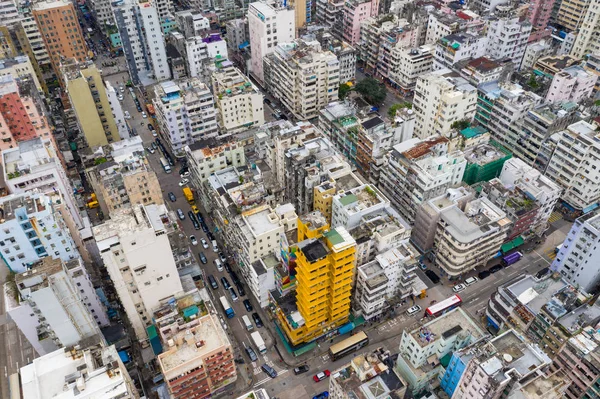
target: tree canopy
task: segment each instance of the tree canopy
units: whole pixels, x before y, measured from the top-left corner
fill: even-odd
[[[390,119],[394,118],[398,110],[404,108],[412,109],[412,103],[408,102],[403,102],[405,103],[397,103],[392,105],[388,110],[388,115]]]
[[[339,86],[338,95],[339,99],[342,100],[345,98],[352,89],[352,88],[348,83],[344,83]]]
[[[374,105],[378,105],[382,104],[385,100],[387,93],[385,86],[375,79],[371,77],[369,77],[359,81],[356,85],[355,90],[360,93],[369,104]]]

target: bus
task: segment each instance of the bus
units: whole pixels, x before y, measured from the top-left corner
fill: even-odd
[[[426,317],[430,316],[431,317],[437,317],[457,307],[462,305],[462,300],[458,295],[454,295],[450,297],[427,308],[425,312]]]
[[[514,252],[512,253],[504,256],[501,261],[502,265],[505,267],[509,266],[519,261],[522,257],[523,256],[521,252]]]
[[[163,168],[166,173],[170,173],[171,171],[171,167],[167,161],[164,157],[161,157],[160,160],[160,162]]]
[[[21,392],[20,382],[20,378],[18,373],[14,373],[9,376],[9,391],[10,399],[22,399]]]
[[[220,301],[227,317],[228,318],[233,318],[235,315],[233,308],[229,305],[229,303],[225,297],[221,295],[220,300]]]
[[[364,331],[359,331],[352,336],[340,342],[333,345],[329,348],[329,352],[330,358],[334,361],[351,353],[367,345],[368,345],[369,341],[368,337]]]

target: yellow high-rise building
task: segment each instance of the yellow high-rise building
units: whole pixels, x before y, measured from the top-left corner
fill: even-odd
[[[303,215],[298,218],[297,235],[297,242],[301,242],[307,239],[322,237],[323,233],[329,230],[329,224],[325,216],[320,211],[316,210],[314,211]]]
[[[306,228],[306,223],[300,217],[299,226],[299,237],[319,231],[318,237],[306,239],[296,244],[296,304],[297,310],[284,314],[283,310],[278,309],[278,319],[289,341],[293,345],[309,342],[334,330],[348,321],[351,308],[351,294],[356,258],[356,242],[344,227],[339,227],[326,231],[316,228]]]

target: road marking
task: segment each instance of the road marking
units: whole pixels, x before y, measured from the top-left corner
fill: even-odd
[[[7,366],[5,366],[5,377],[9,376],[7,374]]]
[[[252,387],[256,388],[258,387],[266,382],[272,378],[268,377],[260,381],[253,385],[255,386]]]
[[[549,264],[547,265],[552,265],[550,264],[552,263],[547,260],[540,254],[535,250],[532,251],[537,254],[541,259],[547,263]]]
[[[245,328],[240,319],[239,317],[238,319],[237,319],[239,323],[243,330]]]

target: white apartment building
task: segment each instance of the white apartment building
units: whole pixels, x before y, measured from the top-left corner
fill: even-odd
[[[276,46],[273,52],[264,58],[264,83],[268,91],[277,99],[299,120],[306,120],[318,117],[320,110],[330,103],[338,99],[338,90],[340,82],[339,71],[339,62],[336,56],[330,51],[323,51],[318,41],[309,41],[302,39],[298,39],[290,43],[281,43]]]
[[[153,101],[156,112],[157,121],[160,127],[161,133],[176,157],[184,157],[184,147],[198,140],[214,137],[218,135],[218,128],[213,96],[206,84],[197,78],[182,80],[177,83],[170,81],[163,82],[155,86],[155,97]]]
[[[457,32],[466,27],[466,21],[453,14],[449,14],[436,11],[429,14],[429,18],[427,24],[427,30],[425,44],[433,45],[441,38]]]
[[[466,203],[464,209],[454,206],[449,207],[441,213],[434,241],[435,249],[435,264],[452,279],[458,278],[465,273],[485,264],[496,255],[507,237],[512,224],[506,213],[496,206],[486,196]]]
[[[270,292],[276,288],[274,269],[280,264],[280,260],[272,254],[271,254],[259,260],[254,262],[248,270],[248,274],[246,276],[246,282],[251,291],[261,308],[266,308],[270,303]]]
[[[425,201],[443,194],[449,188],[456,187],[461,184],[467,163],[463,153],[457,150],[449,151],[450,142],[447,138],[437,136],[426,140],[412,139],[394,146],[388,157],[388,164],[382,170],[380,180],[380,190],[390,199],[391,203],[404,219],[412,225],[415,219],[416,209]]]
[[[557,145],[548,164],[545,175],[560,186],[564,190],[561,198],[572,207],[585,213],[597,206],[600,200],[600,193],[598,179],[600,171],[600,147],[599,136],[594,126],[584,121],[580,121],[568,126],[566,130],[559,132]]]
[[[517,187],[527,194],[530,198],[534,199],[539,207],[534,224],[540,226],[545,226],[553,211],[560,197],[562,189],[558,184],[527,164],[523,161],[517,158],[512,158],[504,162],[502,171],[499,177],[503,185]]]
[[[480,9],[484,11],[487,11],[486,10],[491,12],[495,11],[496,7],[500,5],[508,4],[508,0],[474,0],[469,4],[479,9]]]
[[[154,80],[164,80],[170,78],[170,70],[167,60],[164,38],[161,31],[161,21],[159,17],[157,7],[151,2],[140,2],[136,0],[123,0],[123,2],[113,4],[113,10],[115,19],[121,38],[122,45],[127,61],[129,71],[132,79],[135,84],[142,82],[150,82]]]
[[[430,383],[435,386],[444,370],[439,361],[448,353],[452,353],[484,338],[486,334],[477,325],[461,308],[456,308],[428,322],[423,324],[411,331],[404,330],[399,345],[399,352],[396,368],[400,375],[405,379],[413,393],[417,393],[427,387]]]
[[[407,91],[413,90],[416,84],[418,77],[432,71],[433,70],[434,50],[434,45],[424,45],[417,48],[409,48],[397,49],[392,53],[393,61],[389,74],[390,80],[397,84],[402,90]]]
[[[540,41],[528,44],[526,47],[519,69],[522,71],[525,71],[533,66],[539,58],[552,54],[553,50],[552,43],[548,40],[540,40]]]
[[[440,38],[436,43],[434,57],[434,70],[438,70],[446,68],[451,69],[457,63],[464,60],[479,58],[485,55],[488,50],[488,37],[459,32]]]
[[[124,112],[122,108],[121,103],[118,99],[119,93],[115,87],[107,80],[104,81],[106,90],[105,90],[111,109],[118,131],[119,135],[121,139],[128,139],[131,137],[129,129],[124,116]]]
[[[71,260],[79,257],[75,243],[61,214],[48,196],[38,193],[22,193],[0,198],[0,227],[2,231],[0,243],[0,257],[12,272],[23,272],[32,264],[45,257],[49,256],[54,259]]]
[[[365,184],[339,193],[333,196],[332,203],[332,216],[331,227],[343,226],[348,230],[358,227],[363,217],[371,213],[379,211],[390,205],[389,202],[373,185]]]
[[[265,123],[263,104],[263,95],[253,83],[238,69],[228,62],[212,74],[212,91],[215,99],[220,130],[221,134],[231,133],[248,128],[261,126]]]
[[[295,10],[291,7],[285,7],[273,0],[267,0],[265,1],[250,3],[248,7],[248,18],[250,42],[251,58],[250,71],[261,86],[265,78],[263,70],[263,58],[274,51],[277,45],[281,43],[289,43],[293,41],[296,33],[295,20]]]
[[[202,77],[210,64],[214,63],[214,60],[220,57],[227,58],[228,54],[226,41],[222,39],[219,33],[213,33],[206,37],[198,36],[189,37],[185,41],[185,52],[187,59],[187,68],[190,77]]]
[[[0,77],[10,76],[14,79],[22,78],[23,79],[32,79],[35,83],[36,87],[41,93],[42,89],[34,68],[28,56],[22,55],[23,56],[18,56],[11,59],[6,59],[0,60]],[[39,45],[43,46],[43,42]]]
[[[566,68],[554,75],[552,82],[546,95],[546,102],[570,101],[576,103],[591,97],[595,86],[598,79],[598,75],[590,72],[578,65],[574,65]]]
[[[594,292],[597,288],[600,281],[600,271],[597,260],[600,255],[600,217],[600,213],[596,212],[590,212],[578,218],[572,226],[564,242],[552,264],[551,269],[558,272],[570,283],[578,287],[581,291],[588,292]]]
[[[36,191],[44,194],[53,195],[58,191],[61,195],[67,209],[78,228],[83,228],[83,220],[73,193],[73,188],[51,139],[37,138],[19,143],[18,147],[4,150],[1,155],[4,177],[8,191],[16,194]]]
[[[240,238],[248,245],[244,249],[243,259],[244,257],[250,265],[262,258],[274,253],[278,253],[280,238],[284,231],[284,227],[279,217],[273,208],[267,205],[263,205],[243,213],[240,218],[235,221],[239,230]]]
[[[495,60],[511,60],[515,65],[519,65],[524,55],[532,28],[531,24],[528,20],[520,21],[518,17],[510,18],[491,18],[487,21],[488,25],[487,38],[489,42],[489,47],[486,56]]]
[[[152,316],[161,300],[183,290],[167,234],[174,229],[174,222],[168,214],[165,205],[142,206],[112,213],[110,220],[93,227],[94,236],[105,266],[112,280],[121,303],[132,325],[137,339],[142,342],[148,339],[146,328],[152,324]]]
[[[33,359],[31,363],[21,368],[19,372],[23,397],[30,399],[47,399],[59,397],[66,399],[74,399],[84,395],[90,398],[101,399],[136,399],[140,397],[114,345],[107,347],[102,344],[96,344],[92,346],[86,346],[82,349],[71,347],[60,348],[41,357]]]
[[[60,260],[47,257],[33,265],[31,269],[14,277],[20,300],[19,305],[8,309],[8,314],[23,334],[27,338],[38,355],[42,356],[63,347],[75,345],[88,338],[95,342],[104,341],[98,325],[108,325],[108,319],[104,310],[79,259],[65,263]]]
[[[108,32],[107,31],[107,27],[114,27],[115,25],[114,17],[110,0],[92,0],[89,2],[90,10],[97,24],[104,33]]]
[[[417,296],[421,294],[422,282],[415,274],[420,253],[406,240],[396,247],[377,255],[374,260],[357,268],[357,283],[354,298],[355,308],[360,311],[365,319],[369,320],[383,313],[390,303],[395,303],[412,295]]]
[[[244,150],[242,143],[232,141],[230,142],[220,143],[213,139],[209,139],[196,142],[184,148],[189,169],[192,179],[199,188],[213,173],[231,166],[236,167],[240,167],[246,165],[246,160]]]
[[[199,36],[201,35],[210,29],[210,23],[209,19],[204,16],[200,13],[193,10],[186,10],[175,12],[174,16],[177,22],[177,26],[186,38],[190,38],[195,36]]]
[[[416,114],[415,136],[422,140],[434,134],[444,135],[450,131],[452,123],[464,120],[470,120],[475,116],[477,99],[477,89],[461,77],[455,77],[449,69],[443,69],[420,76],[417,80],[413,108]]]
[[[588,54],[600,53],[600,9],[595,2],[581,2],[581,4],[589,4],[589,6],[585,6],[586,11],[585,15],[581,16],[581,25],[579,29],[574,43],[570,53],[573,57],[582,58]]]
[[[0,2],[0,26],[9,26],[14,23],[19,21],[21,18],[17,9],[15,0],[4,0]]]

